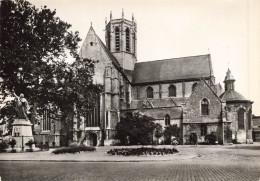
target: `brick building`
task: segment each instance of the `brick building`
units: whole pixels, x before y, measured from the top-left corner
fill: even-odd
[[[252,125],[253,127],[253,141],[256,142],[260,142],[260,116],[254,116],[254,114],[252,119],[253,125]]]
[[[106,46],[95,32],[92,26],[90,28],[79,53],[81,58],[86,58],[99,61],[95,66],[94,81],[104,86],[104,91],[98,100],[99,106],[87,112],[87,115],[81,124],[80,130],[86,133],[84,137],[85,144],[92,145],[112,145],[116,143],[115,137],[115,129],[116,125],[120,120],[120,114],[130,111],[138,111],[152,117],[164,127],[170,124],[178,126],[181,131],[183,142],[189,144],[192,136],[199,142],[204,142],[206,134],[214,133],[220,143],[230,142],[235,139],[240,142],[252,142],[251,114],[252,110],[252,102],[246,99],[240,94],[234,90],[234,79],[229,69],[225,81],[225,92],[223,92],[221,85],[215,83],[215,79],[212,67],[211,59],[211,55],[203,55],[152,61],[148,62],[137,62],[137,27],[133,16],[131,21],[124,19],[124,15],[122,12],[122,18],[113,20],[111,12],[109,23],[106,22],[105,33]]]

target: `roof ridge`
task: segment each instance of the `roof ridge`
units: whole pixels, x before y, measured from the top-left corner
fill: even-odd
[[[187,56],[183,57],[171,58],[164,59],[154,60],[139,62],[136,62],[136,64],[145,63],[153,62],[160,61],[165,61],[163,60],[167,61],[165,60],[179,59],[186,58],[195,57],[206,56],[210,56],[210,54],[204,54],[202,55]]]

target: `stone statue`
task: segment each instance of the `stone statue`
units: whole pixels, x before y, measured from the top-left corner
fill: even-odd
[[[24,94],[21,93],[20,96],[17,96],[13,90],[13,93],[15,97],[15,101],[16,117],[18,119],[24,119],[29,120],[27,114],[28,110],[29,112],[30,107],[27,100],[24,98]]]

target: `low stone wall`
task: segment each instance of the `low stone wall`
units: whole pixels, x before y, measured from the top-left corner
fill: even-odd
[[[42,142],[44,145],[47,141],[49,145],[49,146],[53,146],[53,142],[55,142],[55,146],[64,146],[64,144],[62,142],[63,138],[62,140],[63,135],[52,135],[44,134],[46,135],[41,134],[43,135],[33,135],[34,139],[34,140],[38,145]]]

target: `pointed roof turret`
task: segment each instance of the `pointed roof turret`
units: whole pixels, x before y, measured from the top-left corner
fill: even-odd
[[[229,81],[230,80],[235,81],[235,80],[229,68],[228,69],[226,73],[226,76],[224,82]]]
[[[225,91],[232,90],[234,90],[234,84],[235,80],[230,70],[229,71],[229,67],[228,70],[227,70],[224,82],[225,86]]]
[[[236,91],[234,89],[234,84],[235,80],[230,70],[228,69],[226,73],[225,80],[224,79],[225,87],[225,92],[222,94],[220,96],[221,99],[227,102],[250,102],[252,101],[248,100],[242,95]]]

